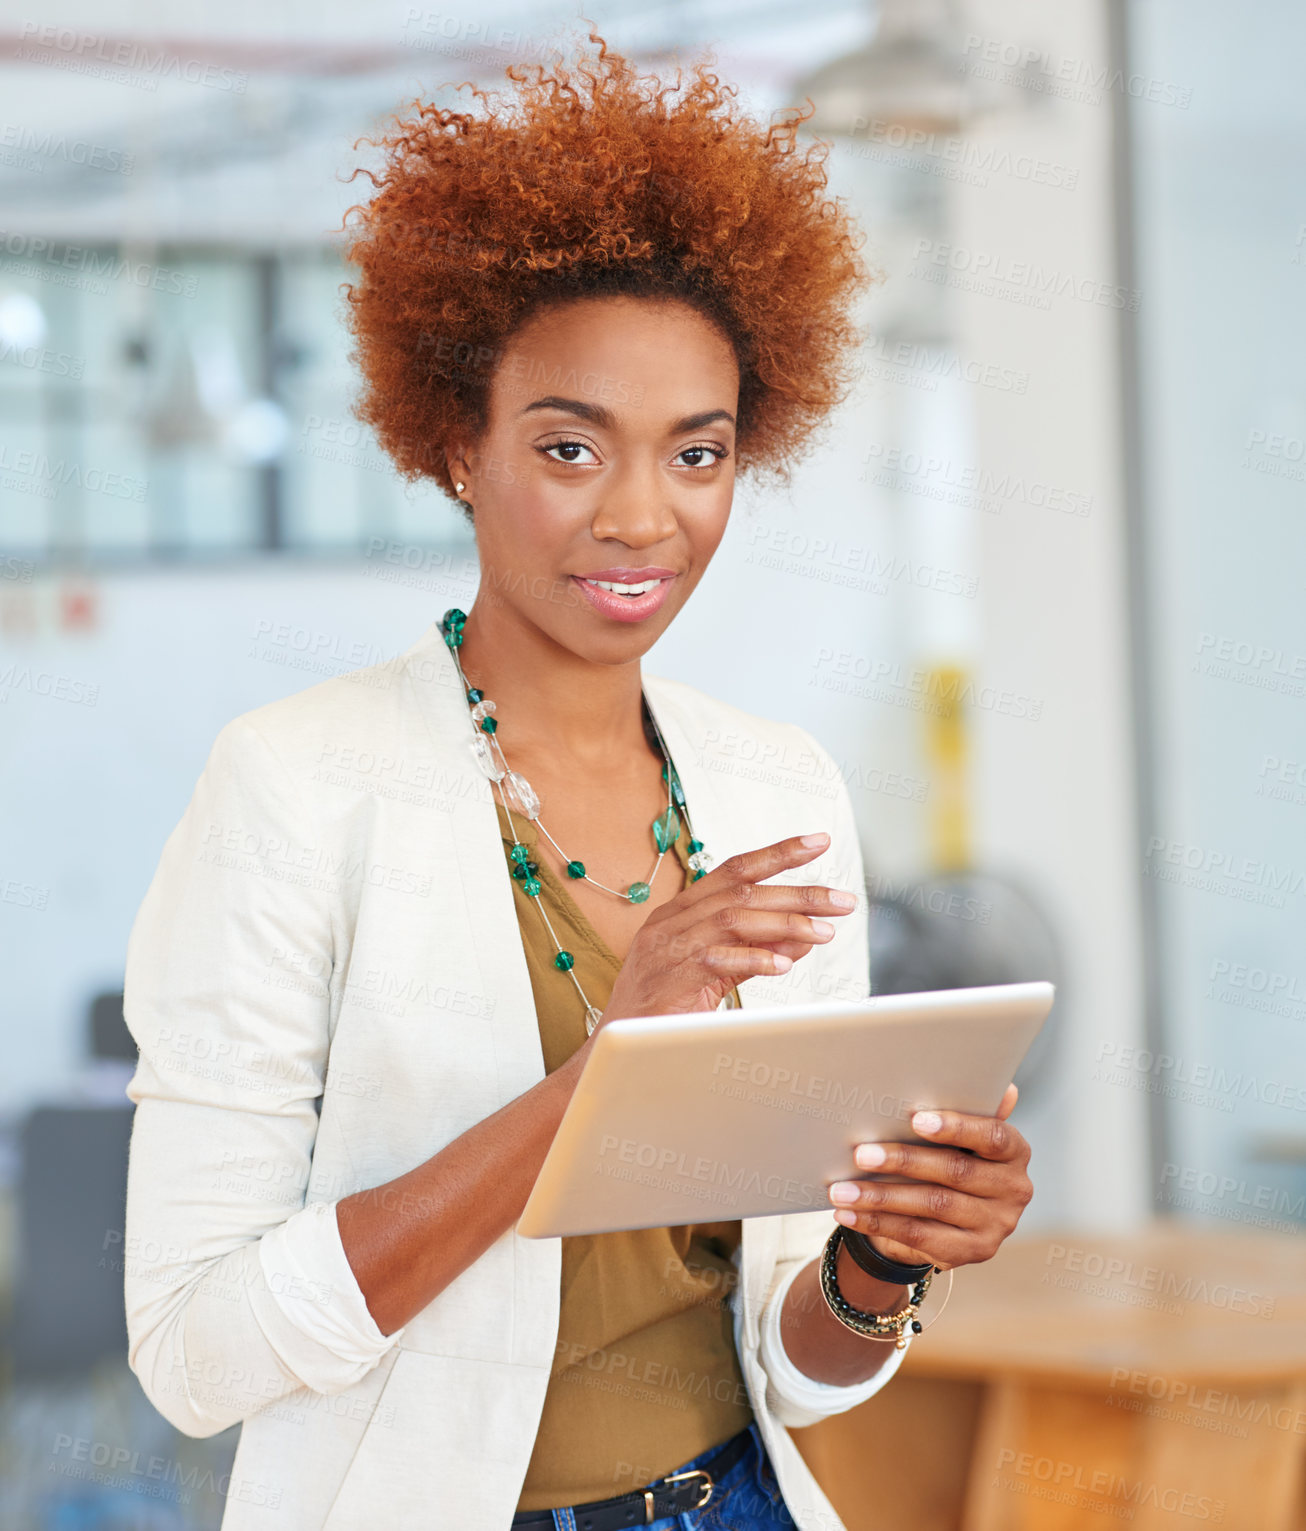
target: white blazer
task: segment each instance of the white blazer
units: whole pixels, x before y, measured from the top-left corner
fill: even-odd
[[[141,1056],[127,1093],[135,1103],[123,1252],[130,1364],[155,1407],[182,1432],[203,1438],[243,1421],[222,1531],[507,1531],[533,1447],[558,1333],[561,1240],[523,1240],[511,1229],[399,1332],[385,1337],[371,1318],[338,1238],[335,1202],[407,1172],[545,1076],[536,1016],[490,785],[474,765],[465,697],[437,623],[404,654],[243,714],[221,729],[185,814],[171,835],[129,936],[124,1011]],[[645,692],[681,778],[696,832],[716,861],[792,834],[828,830],[831,849],[789,881],[821,880],[864,897],[861,855],[846,787],[831,757],[799,726],[759,719],[681,683],[645,674]],[[834,1223],[826,1210],[744,1220],[734,1312],[736,1342],[750,1398],[787,1503],[803,1531],[839,1531],[840,1522],[787,1433],[869,1396],[897,1370],[899,1351],[867,1385],[831,1388],[801,1376],[780,1347],[776,1317],[789,1280],[817,1253]],[[865,902],[786,975],[741,984],[744,1006],[866,996],[869,985]]]

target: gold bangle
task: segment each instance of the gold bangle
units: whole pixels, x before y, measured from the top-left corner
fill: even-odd
[[[895,1349],[906,1349],[908,1328],[914,1334],[919,1334],[923,1328],[916,1315],[929,1289],[933,1274],[933,1268],[909,1288],[909,1301],[900,1311],[892,1314],[878,1314],[861,1311],[846,1301],[838,1287],[836,1269],[838,1248],[842,1242],[842,1224],[827,1239],[820,1262],[820,1280],[822,1292],[829,1309],[841,1323],[864,1337],[895,1340]]]

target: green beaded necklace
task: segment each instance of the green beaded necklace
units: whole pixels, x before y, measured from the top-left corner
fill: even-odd
[[[496,704],[480,690],[468,684],[458,656],[467,614],[453,607],[441,619],[441,630],[463,685],[474,730],[470,744],[479,768],[497,790],[515,840],[508,853],[511,874],[542,915],[556,950],[554,966],[569,974],[585,1007],[587,1034],[592,1033],[602,1013],[590,1003],[574,971],[575,955],[562,947],[540,898],[539,864],[529,858],[529,848],[519,840],[512,819],[513,807],[539,829],[559,853],[571,878],[585,881],[625,901],[638,904],[649,899],[653,879],[664,855],[680,838],[682,819],[690,835],[688,863],[696,882],[713,864],[701,841],[694,837],[684,792],[650,708],[647,712],[664,761],[661,774],[668,787],[667,808],[651,823],[657,854],[647,880],[633,882],[623,891],[609,888],[589,875],[582,861],[569,857],[551,836],[539,816],[540,800],[527,780],[508,766],[497,736]],[[733,994],[721,1003],[730,1006]]]

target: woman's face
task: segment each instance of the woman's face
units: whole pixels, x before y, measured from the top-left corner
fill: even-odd
[[[739,375],[733,349],[719,330],[686,303],[615,296],[577,299],[533,315],[504,346],[491,384],[487,431],[475,448],[450,464],[472,508],[482,576],[476,603],[538,630],[578,656],[609,665],[641,656],[668,626],[700,580],[724,533],[732,502]],[[638,596],[605,589],[603,585],[650,587]]]

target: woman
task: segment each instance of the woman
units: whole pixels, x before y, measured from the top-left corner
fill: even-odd
[[[846,310],[864,273],[847,216],[824,196],[820,149],[798,153],[793,122],[766,130],[739,116],[702,66],[677,102],[592,37],[598,57],[528,83],[480,117],[423,107],[387,139],[387,168],[352,237],[360,280],[349,292],[369,422],[403,473],[431,478],[461,500],[475,527],[482,581],[469,615],[450,609],[398,662],[348,674],[237,718],[223,729],[139,913],[129,945],[125,1012],[140,1049],[128,1203],[126,1280],[131,1364],[160,1411],[196,1437],[244,1421],[223,1527],[356,1528],[840,1525],[787,1433],[871,1396],[896,1370],[931,1270],[990,1258],[1030,1197],[1024,1139],[1001,1118],[916,1119],[936,1146],[864,1145],[856,1164],[905,1178],[833,1185],[830,1210],[562,1240],[522,1240],[514,1227],[599,1026],[617,1017],[867,994],[861,860],[847,792],[831,759],[809,735],[641,671],[640,659],[690,597],[725,532],[737,468],[781,469],[841,396],[854,335]]]

